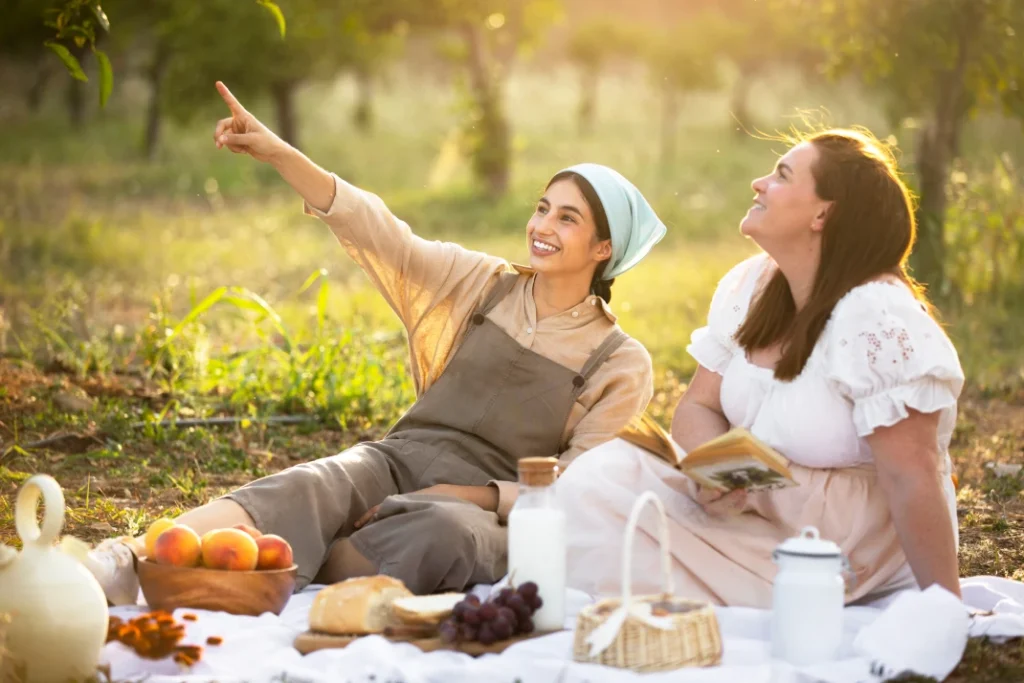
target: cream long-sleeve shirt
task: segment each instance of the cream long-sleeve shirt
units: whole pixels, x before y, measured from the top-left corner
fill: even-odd
[[[521,275],[512,291],[487,316],[523,346],[578,373],[592,353],[616,327],[616,318],[603,300],[593,294],[569,310],[538,321],[533,293],[534,271],[487,254],[469,250],[453,243],[427,240],[416,236],[405,222],[397,218],[375,194],[359,189],[335,176],[336,197],[326,213],[305,205],[305,212],[324,220],[348,253],[365,272],[401,320],[408,333],[412,377],[417,397],[423,394],[441,374],[461,342],[471,317],[500,273],[516,270]],[[563,434],[561,453],[539,455],[559,457],[563,468],[581,453],[611,439],[634,416],[644,411],[653,394],[653,374],[651,358],[644,346],[630,337],[593,373],[571,410]],[[499,488],[499,517],[505,519],[519,491],[515,482],[491,482]]]

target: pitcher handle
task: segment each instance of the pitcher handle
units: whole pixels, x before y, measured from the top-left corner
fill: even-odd
[[[663,579],[663,592],[670,594],[674,593],[674,584],[671,569],[671,558],[669,544],[669,531],[667,515],[663,504],[659,497],[652,491],[646,491],[638,497],[634,504],[627,524],[622,559],[622,605],[627,608],[632,604],[633,599],[631,578],[634,540],[636,529],[640,515],[647,503],[653,503],[659,513],[660,528],[659,533],[661,559]]]
[[[45,546],[53,544],[63,528],[65,513],[65,501],[61,487],[54,478],[48,475],[40,474],[29,478],[20,490],[17,500],[15,514],[16,529],[24,545],[35,543]],[[41,496],[44,503],[43,523],[41,529],[36,517],[36,506]]]

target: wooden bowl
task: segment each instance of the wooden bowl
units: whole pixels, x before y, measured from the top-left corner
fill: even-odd
[[[287,569],[243,571],[236,571],[181,567],[140,560],[138,564],[138,573],[141,589],[150,608],[171,611],[178,608],[188,608],[227,612],[231,614],[258,616],[266,612],[280,614],[294,591],[297,573],[297,564]]]

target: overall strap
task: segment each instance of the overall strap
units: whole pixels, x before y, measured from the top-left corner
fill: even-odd
[[[519,274],[514,272],[500,274],[498,282],[493,287],[484,302],[477,311],[477,315],[486,315],[506,296],[510,293],[519,278]]]
[[[629,338],[627,334],[620,329],[616,328],[602,343],[593,353],[586,362],[581,371],[581,376],[585,379],[589,379],[592,374]]]

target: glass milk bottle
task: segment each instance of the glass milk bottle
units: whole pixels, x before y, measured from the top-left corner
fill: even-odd
[[[535,582],[543,604],[532,617],[536,631],[560,630],[564,627],[566,580],[566,515],[556,505],[553,488],[558,475],[558,461],[554,458],[524,458],[518,462],[518,471],[520,487],[519,495],[508,517],[508,565],[510,580],[516,586],[529,582]]]

